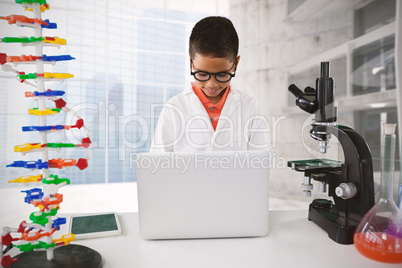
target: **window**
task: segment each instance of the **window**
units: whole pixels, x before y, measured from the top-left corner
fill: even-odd
[[[360,47],[353,51],[353,95],[367,94],[369,93],[388,90],[396,88],[394,53],[395,43],[395,35],[390,35]],[[377,0],[355,11],[354,16],[354,34],[355,38],[371,32],[383,26],[395,21],[396,0],[386,0],[388,1]]]
[[[55,90],[66,90],[66,95],[62,97],[70,108],[74,108],[84,120],[94,147],[93,156],[88,168],[82,171],[75,168],[53,171],[61,177],[68,177],[72,184],[135,181],[135,153],[148,151],[161,106],[167,99],[183,90],[189,84],[188,55],[187,39],[194,24],[203,17],[210,15],[228,15],[227,0],[208,0],[201,6],[195,1],[137,1],[80,0],[58,1],[49,0],[50,10],[41,15],[58,25],[57,30],[43,30],[43,36],[56,36],[67,39],[67,45],[59,49],[44,47],[44,55],[61,55],[68,54],[76,58],[75,62],[58,62],[55,66],[45,66],[47,72],[65,72],[74,74],[74,78],[62,83],[46,82],[46,87]],[[0,131],[0,187],[12,186],[6,182],[21,176],[37,174],[24,169],[4,168],[15,160],[38,160],[38,153],[28,154],[24,157],[14,152],[13,145],[38,142],[38,133],[22,133],[21,126],[35,125],[37,119],[27,114],[27,108],[36,107],[35,102],[23,98],[23,92],[34,90],[28,86],[19,84],[14,75],[0,71],[0,122],[4,127]],[[8,36],[31,36],[33,30],[6,24],[3,20],[1,37]],[[33,50],[14,44],[0,44],[0,51],[9,55],[34,54]],[[82,156],[80,150],[65,149],[60,152],[49,152],[51,158],[70,158],[77,159]],[[1,3],[10,14],[23,14],[23,8],[19,4],[3,1]],[[65,139],[72,139],[80,133],[65,133],[48,135],[52,141],[66,142]],[[48,119],[49,124],[62,124],[67,121],[64,113]],[[20,66],[25,71],[33,67]]]
[[[394,56],[395,40],[394,35],[391,35],[358,48],[353,51],[353,95],[366,94],[381,91],[396,89],[395,66]]]
[[[289,84],[294,83],[301,86],[312,86],[319,73],[319,67],[317,63],[321,61],[330,61],[330,75],[334,78],[336,88],[335,92],[338,103],[339,117],[346,121],[352,122],[351,127],[361,134],[371,148],[374,166],[374,171],[380,171],[380,150],[382,122],[398,123],[396,107],[396,91],[401,89],[396,85],[395,60],[395,20],[396,0],[376,0],[358,9],[353,12],[353,39],[306,60],[290,68],[288,78]],[[289,96],[288,107],[294,107],[294,96]],[[400,169],[399,151],[397,152],[396,169]]]
[[[356,38],[381,27],[391,22],[395,21],[396,0],[377,0],[359,9],[355,10],[354,19],[354,37]]]

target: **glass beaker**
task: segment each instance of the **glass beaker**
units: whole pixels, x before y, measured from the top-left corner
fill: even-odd
[[[396,141],[395,130],[396,124],[384,124],[381,147],[382,169],[380,187],[380,194],[379,201],[364,215],[355,232],[354,237],[354,243],[358,251],[363,255],[374,260],[387,263],[402,263],[402,215],[395,203],[393,197],[393,184],[394,174],[395,152],[395,139]]]

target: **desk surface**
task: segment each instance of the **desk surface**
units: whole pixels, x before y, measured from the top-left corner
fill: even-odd
[[[253,238],[205,239],[149,241],[141,239],[139,235],[137,213],[122,213],[118,215],[124,232],[121,236],[74,241],[75,244],[81,244],[96,250],[102,255],[105,268],[118,267],[139,267],[143,268],[164,267],[190,267],[194,268],[201,267],[228,267],[232,268],[241,267],[250,267],[254,268],[265,267],[343,267],[362,267],[366,268],[375,267],[401,267],[400,263],[396,265],[384,264],[367,259],[358,253],[354,245],[340,245],[328,238],[327,234],[312,222],[307,220],[307,211],[270,211],[269,232],[267,237]],[[68,233],[62,229],[60,234]]]

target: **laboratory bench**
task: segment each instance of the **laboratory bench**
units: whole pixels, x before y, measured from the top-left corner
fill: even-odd
[[[307,267],[311,268],[332,267],[362,267],[366,268],[391,267],[401,267],[401,264],[385,264],[368,259],[361,255],[353,245],[345,245],[337,244],[328,237],[327,233],[315,224],[307,219],[308,214],[307,207],[302,203],[294,206],[295,210],[273,210],[270,205],[269,220],[269,234],[264,237],[239,238],[199,239],[175,240],[145,240],[140,237],[139,232],[136,193],[136,184],[111,184],[78,186],[74,185],[61,188],[59,192],[64,193],[64,199],[58,217],[66,216],[67,224],[61,226],[61,230],[55,233],[54,239],[68,233],[69,217],[74,214],[105,212],[117,211],[123,232],[120,236],[80,240],[76,240],[71,244],[80,244],[96,250],[101,254],[105,268],[126,267],[132,267],[151,268],[156,267],[195,268],[228,267],[232,268],[243,267],[259,268],[274,267]],[[23,197],[18,188],[0,189],[3,204],[0,210],[0,228],[5,226],[16,227],[23,220],[27,220],[29,213],[35,211],[33,207],[22,202]],[[273,201],[273,207],[277,204],[283,203]]]

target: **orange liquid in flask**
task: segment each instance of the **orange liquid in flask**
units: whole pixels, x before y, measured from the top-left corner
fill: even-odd
[[[402,263],[402,238],[397,237],[393,235],[388,234],[385,232],[377,232],[371,233],[367,232],[365,233],[356,233],[354,237],[354,243],[358,251],[363,255],[371,259],[382,262],[389,263]]]

